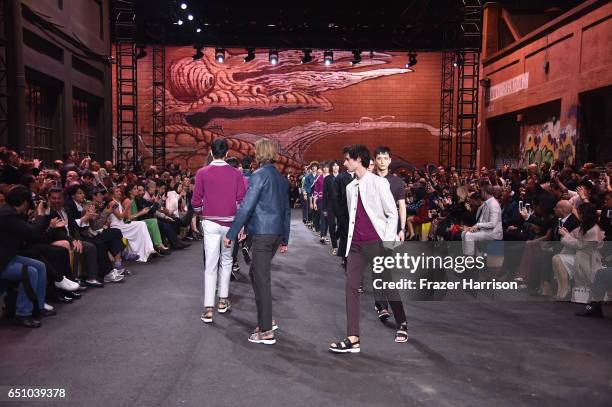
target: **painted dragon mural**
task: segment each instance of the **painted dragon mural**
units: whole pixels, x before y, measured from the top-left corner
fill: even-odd
[[[407,69],[388,66],[396,56],[386,53],[373,53],[370,58],[363,58],[359,65],[351,65],[352,52],[336,52],[332,66],[324,66],[322,52],[313,52],[313,63],[301,64],[302,53],[298,51],[280,51],[278,66],[268,63],[268,52],[258,52],[254,61],[244,63],[245,53],[228,51],[224,63],[216,62],[213,49],[205,49],[202,59],[195,60],[189,55],[194,49],[180,48],[166,59],[166,102],[167,160],[196,169],[204,163],[210,144],[215,137],[224,136],[230,141],[230,155],[237,156],[252,155],[255,141],[264,136],[277,141],[280,153],[278,162],[281,169],[301,168],[305,153],[313,143],[337,135],[387,129],[423,129],[436,138],[440,131],[426,123],[401,121],[394,115],[372,116],[365,108],[352,122],[316,120],[305,121],[276,131],[252,132],[235,125],[250,120],[274,120],[307,112],[331,112],[337,108],[328,95],[367,81],[405,74]],[[149,127],[145,125],[142,129],[140,151],[144,159],[151,157]],[[141,99],[144,111],[151,109],[151,103]],[[144,82],[148,93],[152,84]],[[222,131],[223,127],[233,127],[230,131]]]

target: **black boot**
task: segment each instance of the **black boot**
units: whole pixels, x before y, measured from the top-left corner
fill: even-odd
[[[603,314],[601,306],[601,304],[597,302],[592,302],[588,304],[587,304],[583,310],[579,312],[576,313],[576,316],[590,317],[599,318],[603,318]]]

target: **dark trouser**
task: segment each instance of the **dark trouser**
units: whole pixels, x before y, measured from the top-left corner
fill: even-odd
[[[338,246],[338,239],[336,227],[336,216],[333,210],[328,209],[327,214],[327,220],[329,228],[329,232],[332,248],[336,249]]]
[[[591,300],[598,302],[603,301],[607,291],[612,287],[612,268],[604,268],[597,271],[594,280],[591,290]]]
[[[346,253],[346,249],[348,236],[348,218],[344,219],[345,218],[338,216],[338,231],[337,235],[339,239],[338,252],[338,256],[344,258]]]
[[[315,232],[319,232],[320,228],[320,219],[321,211],[317,208],[316,210],[312,210],[312,221]]]
[[[327,234],[328,225],[327,216],[325,216],[323,209],[321,209],[323,203],[323,199],[317,199],[316,204],[317,202],[317,207],[319,208],[318,213],[319,211],[319,226],[320,236],[324,238]]]
[[[312,221],[312,209],[310,205],[311,194],[307,193],[307,197],[304,203],[302,210],[303,214],[303,218],[308,222]],[[302,195],[302,199],[304,199],[303,194]]]
[[[238,239],[235,239],[233,243],[232,250],[232,259],[234,265],[237,261],[237,257],[239,249],[239,243]]]
[[[252,238],[252,260],[249,273],[251,278],[251,282],[255,296],[260,332],[270,331],[272,328],[272,306],[271,283],[271,262],[282,240],[281,235],[254,235]]]
[[[176,222],[161,218],[157,218],[158,224],[159,229],[162,236],[168,240],[172,246],[176,247],[178,245],[179,241],[177,233],[175,224]]]
[[[112,270],[113,266],[108,256],[109,252],[113,257],[120,253],[124,248],[122,240],[123,235],[119,229],[111,228],[105,230],[101,233],[95,236],[87,238],[85,243],[94,244],[96,251],[97,274],[90,273],[89,268],[89,263],[87,263],[88,269],[87,274],[88,278],[95,278],[102,279]]]
[[[82,241],[82,252],[78,258],[75,257],[75,262],[79,262],[80,258],[84,260],[85,272],[87,279],[99,279],[101,270],[100,265],[107,269],[106,264],[110,265],[110,261],[105,251],[103,256],[99,256],[96,248],[96,244],[86,241]],[[103,276],[110,272],[111,267],[104,273],[101,275]]]
[[[346,296],[347,330],[347,336],[359,336],[360,304],[360,293],[358,292],[362,279],[362,274],[366,265],[365,260],[382,253],[381,246],[373,243],[362,245],[353,243],[350,248],[347,263],[346,284],[345,288]],[[406,322],[406,318],[402,303],[397,293],[389,293],[390,302],[389,303],[393,311],[394,317],[398,325]]]
[[[62,247],[44,243],[39,243],[35,244],[30,244],[28,249],[18,254],[41,261],[45,264],[47,284],[46,294],[47,298],[53,298],[58,294],[55,290],[54,282],[61,282],[65,275],[73,279],[70,263],[70,258],[69,251]]]

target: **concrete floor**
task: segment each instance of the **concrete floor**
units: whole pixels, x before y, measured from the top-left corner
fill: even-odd
[[[535,405],[540,406],[605,406],[612,402],[612,318],[593,320],[573,317],[579,305],[542,303],[452,303],[414,302],[406,304],[411,340],[406,344],[395,344],[393,326],[384,326],[377,320],[370,297],[362,301],[362,353],[358,355],[333,355],[326,350],[329,342],[345,336],[344,276],[338,260],[301,224],[299,213],[294,213],[290,252],[274,258],[273,275],[274,314],[280,326],[276,346],[251,345],[246,338],[256,323],[253,294],[246,279],[231,284],[232,313],[217,315],[213,326],[200,322],[202,287],[201,241],[184,251],[145,265],[133,265],[134,275],[124,283],[86,292],[81,301],[58,308],[58,315],[45,320],[42,329],[28,330],[4,324],[0,327],[0,386],[21,385],[67,388],[69,401],[52,403],[40,402],[36,405],[105,406],[489,406]]]

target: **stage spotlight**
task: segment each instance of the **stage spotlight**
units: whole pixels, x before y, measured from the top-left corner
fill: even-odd
[[[203,30],[202,29],[198,27],[197,29],[196,27],[196,32],[199,33]]]
[[[414,68],[413,68],[417,63],[417,54],[413,52],[412,52],[408,54],[408,61],[405,66],[408,71],[410,72],[414,72]]]
[[[137,45],[138,52],[136,56],[136,59],[141,59],[147,56],[146,48],[145,46],[139,45],[138,47]]]
[[[180,27],[183,23],[184,22],[180,19],[178,19],[177,23]]]
[[[331,65],[333,62],[333,52],[331,51],[324,51],[324,64],[327,66]]]
[[[278,51],[274,50],[270,50],[269,53],[269,62],[273,65],[277,65],[279,60],[279,58]]]
[[[247,48],[247,55],[244,59],[244,62],[249,62],[255,59],[255,53],[253,48]]]
[[[186,10],[187,8],[187,4],[184,2],[180,4],[180,8],[183,10]]]
[[[355,65],[360,63],[362,59],[361,58],[361,51],[357,50],[352,51],[353,54],[353,58],[351,62],[351,65]]]
[[[201,45],[194,45],[194,49],[196,49],[196,53],[192,56],[193,61],[201,59],[204,55],[202,51],[203,46]]]
[[[187,19],[190,21],[192,21],[194,18],[192,14],[188,14]]]
[[[218,63],[224,63],[225,57],[225,50],[222,48],[216,48],[215,51],[215,58]]]
[[[304,49],[303,52],[304,55],[303,56],[301,59],[301,63],[304,64],[308,63],[312,61],[312,57],[311,54],[312,50],[310,49]]]

